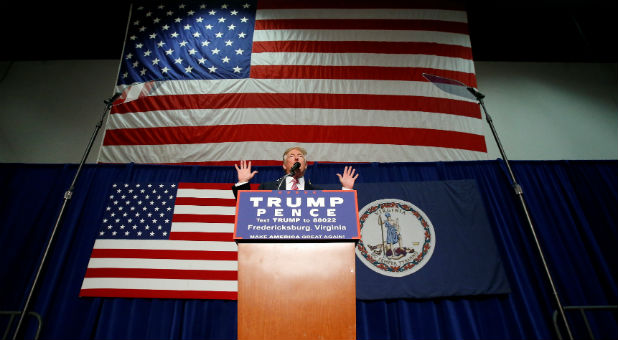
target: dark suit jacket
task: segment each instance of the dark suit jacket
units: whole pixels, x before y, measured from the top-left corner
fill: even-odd
[[[277,190],[280,182],[285,180],[285,176],[277,181],[261,183],[258,190]],[[251,190],[249,182],[238,186],[234,185],[233,184],[232,189],[235,197],[237,198],[237,192],[241,190]],[[305,182],[305,190],[321,190],[314,186],[307,180]],[[285,183],[280,185],[285,189]]]

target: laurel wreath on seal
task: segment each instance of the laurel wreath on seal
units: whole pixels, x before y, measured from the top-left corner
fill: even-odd
[[[431,239],[431,235],[429,226],[425,219],[420,214],[407,204],[402,204],[395,202],[388,203],[382,203],[375,206],[371,207],[364,212],[359,219],[361,224],[361,231],[365,222],[370,215],[379,209],[398,207],[403,210],[411,212],[419,221],[423,227],[424,231],[424,242],[421,253],[410,261],[409,261],[402,266],[389,266],[382,263],[370,255],[361,239],[358,243],[357,247],[362,255],[373,265],[385,271],[392,272],[403,272],[408,270],[419,264],[423,259],[431,247],[430,243]]]

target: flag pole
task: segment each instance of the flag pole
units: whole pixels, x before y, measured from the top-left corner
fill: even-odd
[[[19,335],[22,328],[25,317],[28,314],[34,293],[42,272],[57,231],[74,191],[76,183],[99,131],[103,124],[106,115],[115,101],[121,95],[117,92],[114,96],[104,101],[106,105],[100,120],[96,126],[76,172],[68,190],[64,194],[64,200],[52,231],[41,259],[33,282],[28,293],[26,301],[22,310],[14,333],[12,339],[15,340],[19,339]]]
[[[118,84],[118,81],[120,77],[120,73],[122,66],[122,61],[123,61],[122,57],[124,54],[125,48],[127,44],[127,40],[130,24],[132,18],[133,10],[133,2],[129,3],[129,8],[127,22],[125,29],[125,33],[123,43],[123,45],[119,60],[118,65],[115,82],[114,83],[116,88],[116,84]],[[99,151],[97,159],[99,159],[101,154],[102,148],[100,148]],[[111,93],[116,93],[117,91],[115,90]]]
[[[545,273],[549,282],[558,311],[563,322],[569,339],[574,340],[572,333],[556,288],[540,243],[523,195],[523,191],[521,187],[517,182],[499,138],[491,117],[486,108],[483,100],[486,96],[471,87],[467,87],[468,91],[473,94],[481,106],[485,114],[486,118],[498,147],[501,155],[505,163],[511,179],[514,191],[518,198],[524,212],[528,226],[531,232],[538,252],[544,268]]]

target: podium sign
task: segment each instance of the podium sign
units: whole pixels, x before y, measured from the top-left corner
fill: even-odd
[[[237,241],[248,240],[297,240],[301,241],[316,240],[353,240],[360,239],[360,226],[358,220],[358,211],[356,195],[356,191],[352,190],[269,191],[261,190],[239,191],[236,210],[238,212],[236,216],[234,237]]]
[[[348,190],[312,191],[238,191],[234,237],[238,243],[238,340],[337,339],[356,339],[355,240],[360,238],[356,192]]]

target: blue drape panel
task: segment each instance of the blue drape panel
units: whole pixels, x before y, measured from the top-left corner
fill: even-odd
[[[359,182],[375,182],[476,179],[512,290],[509,295],[416,300],[357,301],[357,338],[363,339],[490,339],[555,338],[550,322],[554,307],[548,284],[529,230],[503,162],[497,160],[476,162],[359,164],[354,165],[360,173]],[[60,227],[32,306],[44,319],[41,339],[133,339],[231,339],[236,337],[236,301],[97,298],[79,298],[78,294],[101,217],[104,199],[113,182],[134,181],[235,182],[234,167],[169,166],[124,164],[120,165],[86,165]],[[618,304],[616,246],[618,242],[618,161],[516,161],[511,163],[521,186],[558,291],[565,305]],[[1,164],[0,169],[0,251],[2,255],[0,310],[18,310],[23,306],[27,291],[62,203],[62,198],[77,169],[76,165],[41,165]],[[593,312],[589,314],[596,338],[618,338],[617,316],[609,312]],[[341,173],[344,166],[337,164],[315,164],[310,166],[307,176],[315,184],[337,183],[336,173]],[[256,183],[280,177],[281,167],[259,167]],[[585,337],[585,329],[577,313],[568,312],[575,333]],[[33,329],[29,322],[28,335],[32,337]],[[0,320],[0,326],[4,326],[7,320]]]

